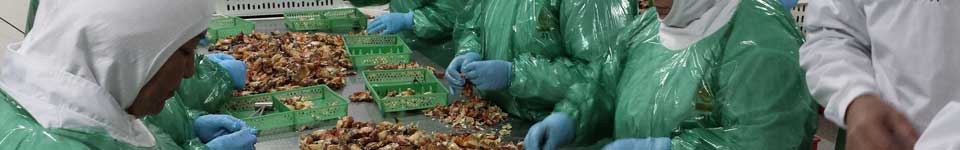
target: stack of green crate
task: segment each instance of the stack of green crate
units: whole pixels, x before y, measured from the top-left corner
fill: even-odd
[[[206,36],[209,41],[216,41],[221,38],[237,35],[241,33],[245,33],[248,34],[254,32],[255,25],[253,22],[242,19],[242,18],[230,16],[224,16],[222,17],[217,17],[211,20],[210,20],[207,31]]]
[[[285,26],[292,31],[315,31],[337,33],[359,32],[365,29],[367,25],[367,16],[361,12],[356,8],[346,8],[342,9],[320,10],[288,12],[283,13]]]
[[[357,70],[365,70],[379,64],[402,64],[409,63],[412,52],[408,46],[398,36],[392,35],[385,36],[373,35],[347,35],[343,37],[347,53],[353,64]]]
[[[416,68],[412,69],[384,70],[378,70],[362,71],[363,78],[366,82],[366,86],[373,96],[375,101],[382,112],[392,112],[421,109],[430,108],[440,105],[446,105],[449,93],[448,89],[434,76],[433,72],[423,68]],[[394,91],[399,92],[409,88],[413,90],[417,93],[411,96],[395,97],[385,97],[389,91]]]
[[[259,94],[232,98],[220,110],[226,114],[234,116],[242,120],[252,127],[261,130],[294,130],[299,126],[316,124],[324,120],[335,119],[347,115],[347,106],[349,102],[343,97],[339,95],[325,85],[312,86],[283,91]],[[298,96],[313,103],[313,107],[308,109],[298,110],[293,110],[282,104],[281,100]],[[272,103],[269,107],[270,111],[259,114],[255,103]]]

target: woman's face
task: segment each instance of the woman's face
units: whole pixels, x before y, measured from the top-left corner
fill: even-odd
[[[141,118],[148,115],[152,115],[161,112],[166,100],[174,96],[175,90],[180,86],[180,82],[184,79],[193,76],[195,70],[194,61],[194,55],[196,47],[200,39],[206,33],[201,33],[187,42],[176,50],[176,51],[161,67],[158,71],[145,85],[139,92],[132,105],[126,109],[127,113],[135,116]]]
[[[654,7],[655,7],[659,17],[661,19],[665,18],[669,13],[671,9],[673,2],[673,0],[654,0]]]

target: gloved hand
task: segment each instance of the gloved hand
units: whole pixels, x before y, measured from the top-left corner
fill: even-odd
[[[569,119],[566,113],[556,112],[550,115],[542,121],[533,125],[528,131],[528,132],[524,139],[524,145],[526,150],[538,150],[542,149],[549,150],[553,150],[560,146],[572,140],[574,129],[572,120]]]
[[[219,64],[223,68],[227,71],[232,81],[233,85],[235,89],[241,89],[245,86],[246,78],[246,71],[247,67],[245,63],[241,61],[235,59],[233,56],[225,54],[219,53],[215,53],[213,54],[209,54],[205,56],[215,63]]]
[[[373,33],[381,31],[380,35],[391,34],[403,31],[404,30],[408,30],[413,28],[413,12],[409,12],[407,13],[390,13],[377,17],[372,21],[367,29],[367,33]]]
[[[507,87],[512,77],[512,63],[507,61],[499,60],[487,60],[485,61],[474,61],[467,64],[463,67],[461,71],[466,74],[466,79],[470,81],[475,84],[478,89],[483,90],[498,90]]]
[[[458,95],[457,93],[461,92],[463,87],[465,83],[464,79],[460,77],[461,70],[465,64],[482,59],[479,54],[471,52],[455,57],[448,66],[445,71],[445,78],[444,76],[445,81],[449,83],[450,93],[455,96]]]
[[[637,139],[639,138],[623,139],[617,140],[612,143],[606,145],[603,149],[606,150],[618,150],[633,149],[656,150],[669,150],[670,148],[671,142],[670,138],[664,137],[658,137],[654,138],[649,138]]]
[[[252,128],[246,128],[236,132],[218,137],[214,139],[205,145],[211,150],[254,150],[257,139],[256,135],[258,131]]]
[[[206,115],[198,117],[193,124],[195,133],[199,138],[203,142],[207,142],[218,137],[236,132],[245,129],[250,128],[243,121],[232,116],[215,114],[216,115]]]

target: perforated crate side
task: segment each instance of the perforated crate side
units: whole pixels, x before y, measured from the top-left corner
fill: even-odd
[[[249,16],[270,15],[281,14],[286,11],[311,10],[319,10],[351,7],[348,1],[344,0],[216,0],[215,7],[215,13],[219,14],[237,16]]]

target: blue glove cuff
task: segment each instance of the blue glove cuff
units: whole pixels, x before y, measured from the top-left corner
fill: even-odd
[[[413,19],[414,13],[413,11],[406,13],[404,13],[401,15],[402,17],[401,21],[405,22],[401,24],[406,25],[402,28],[405,29],[413,29],[415,23]]]

